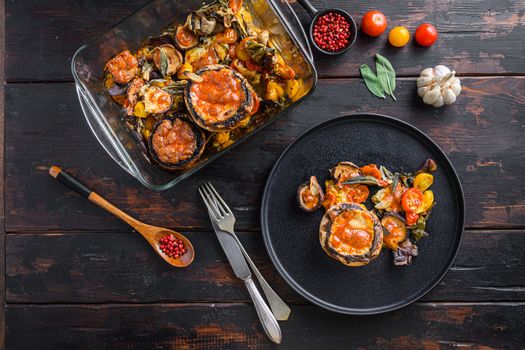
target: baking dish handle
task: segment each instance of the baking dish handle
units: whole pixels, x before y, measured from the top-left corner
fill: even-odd
[[[310,64],[314,65],[314,60],[312,51],[310,43],[307,35],[296,13],[287,0],[268,0],[280,18],[290,34],[302,50],[308,60]],[[289,15],[285,14],[281,6],[277,5],[277,2],[285,4]],[[298,36],[297,31],[300,31]],[[293,28],[299,28],[297,30]]]
[[[110,129],[105,120],[103,121],[99,116],[98,108],[95,105],[90,99],[88,95],[80,84],[76,83],[76,89],[80,104],[86,120],[94,135],[105,150],[123,169],[131,175],[135,177],[135,173],[129,163],[122,154],[122,150],[119,150],[120,143],[116,141],[114,136],[110,134]]]

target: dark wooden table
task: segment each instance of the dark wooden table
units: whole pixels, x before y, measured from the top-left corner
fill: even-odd
[[[241,240],[272,285],[292,306],[292,317],[281,325],[284,337],[282,349],[362,348],[422,349],[512,349],[525,348],[525,1],[393,0],[382,2],[331,0],[325,2],[349,11],[359,20],[365,11],[377,8],[387,14],[391,26],[406,25],[412,32],[419,23],[429,20],[439,28],[440,38],[434,47],[426,49],[410,44],[401,50],[387,46],[386,35],[374,40],[360,36],[353,50],[335,61],[316,57],[321,79],[315,93],[308,100],[244,144],[169,191],[157,193],[145,188],[119,168],[101,148],[84,121],[76,96],[69,66],[72,54],[80,46],[146,4],[148,0],[79,1],[29,0],[5,2],[5,117],[0,122],[3,152],[0,172],[4,190],[0,207],[3,217],[0,245],[0,292],[6,297],[2,305],[0,343],[11,349],[154,349],[274,348],[264,334],[243,283],[236,279],[218,244],[196,191],[198,182],[211,177],[235,209]],[[429,134],[448,153],[463,183],[467,206],[466,232],[456,262],[443,281],[421,300],[396,312],[370,317],[353,317],[331,313],[310,304],[290,289],[274,269],[264,249],[259,228],[259,205],[264,182],[273,164],[286,145],[310,126],[345,113],[359,111],[381,112],[405,120]],[[191,267],[182,271],[168,268],[129,227],[52,180],[46,173],[50,164],[62,165],[117,205],[147,222],[180,230],[193,240],[199,256]],[[439,109],[424,106],[416,96],[415,78],[422,69],[438,64],[452,66],[461,76],[463,91],[455,106]],[[375,99],[368,93],[358,74],[359,64],[372,62],[376,51],[390,58],[398,73],[397,102]],[[306,14],[294,4],[306,24]]]

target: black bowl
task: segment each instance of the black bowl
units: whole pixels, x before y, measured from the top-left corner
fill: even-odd
[[[328,55],[334,56],[342,54],[349,50],[355,42],[357,38],[357,26],[352,16],[345,11],[340,9],[335,8],[333,9],[328,9],[317,12],[310,24],[309,36],[311,41],[316,49],[322,53]],[[336,13],[342,15],[350,24],[350,37],[347,45],[343,48],[338,51],[328,51],[323,49],[318,46],[313,37],[314,26],[319,17],[324,15],[328,13]]]

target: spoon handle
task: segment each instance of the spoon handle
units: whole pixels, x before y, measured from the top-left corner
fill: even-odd
[[[87,187],[74,177],[57,166],[52,166],[49,171],[49,174],[54,178],[97,205],[121,219],[139,231],[144,224],[127,214]]]

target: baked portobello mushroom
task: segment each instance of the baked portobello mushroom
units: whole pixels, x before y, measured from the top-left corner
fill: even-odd
[[[229,131],[239,127],[252,110],[254,106],[253,90],[244,77],[229,67],[222,65],[208,65],[195,73],[203,79],[199,82],[190,79],[186,87],[184,96],[186,105],[194,122],[204,129],[215,132],[225,131]]]
[[[299,205],[301,209],[307,212],[312,212],[320,208],[323,202],[324,198],[324,194],[322,188],[318,182],[316,176],[311,176],[309,181],[302,184],[298,189],[297,194],[297,198]]]
[[[354,203],[344,203],[332,207],[326,212],[321,221],[319,233],[320,244],[325,252],[331,257],[348,266],[362,266],[367,264],[379,256],[382,247],[383,237],[383,231],[379,220],[375,214]]]
[[[188,120],[185,115],[180,114],[172,117],[166,117],[159,121],[154,127],[148,141],[150,154],[153,160],[162,168],[169,171],[177,171],[188,167],[194,164],[200,157],[205,147],[205,135],[199,128]]]

